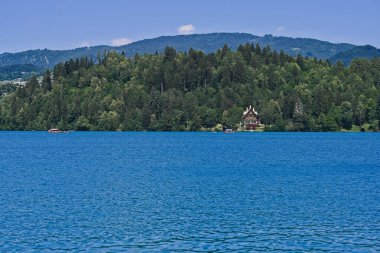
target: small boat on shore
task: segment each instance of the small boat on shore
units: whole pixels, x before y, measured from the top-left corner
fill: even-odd
[[[233,133],[233,129],[231,128],[229,128],[225,126],[223,126],[223,132],[226,133]]]
[[[51,128],[53,129],[49,129],[48,132],[51,133],[65,133],[65,131],[60,130],[56,128]]]

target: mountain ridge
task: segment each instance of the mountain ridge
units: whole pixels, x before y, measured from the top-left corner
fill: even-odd
[[[138,53],[139,54],[162,52],[166,46],[173,46],[177,51],[187,51],[191,48],[203,51],[206,53],[213,52],[221,48],[226,44],[235,51],[239,45],[249,43],[258,44],[261,46],[269,46],[278,51],[282,50],[289,55],[295,56],[299,54],[310,57],[315,57],[321,59],[334,59],[335,55],[351,50],[358,46],[347,43],[333,43],[316,39],[308,38],[295,38],[283,36],[276,36],[270,35],[258,36],[248,33],[206,33],[204,34],[178,35],[167,35],[154,38],[140,40],[129,44],[115,47],[106,45],[101,45],[63,50],[40,49],[30,50],[14,53],[4,53],[0,54],[0,67],[15,65],[30,64],[34,65],[40,69],[45,69],[54,67],[57,63],[81,57],[86,57],[95,59],[102,55],[105,50],[110,51],[123,52],[130,57]],[[348,57],[344,62],[350,62],[352,59]]]
[[[366,45],[362,46],[358,46],[346,51],[341,52],[328,59],[333,63],[335,63],[338,61],[342,62],[344,65],[348,65],[352,60],[352,59],[361,58],[372,59],[376,57],[380,57],[380,49],[377,49],[377,48],[370,45]]]

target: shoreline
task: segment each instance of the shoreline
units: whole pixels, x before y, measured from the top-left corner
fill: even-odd
[[[140,131],[142,130],[136,131],[131,131],[109,130],[88,130],[84,131],[78,130],[66,130],[65,132],[53,133],[49,133],[48,130],[0,130],[0,132],[45,132],[51,134],[68,134],[76,132],[85,133],[85,132],[92,133],[99,133],[103,132],[114,133],[220,133],[225,134],[225,132],[221,131]],[[235,134],[250,133],[254,134],[273,133],[364,133],[362,134],[369,133],[380,133],[379,131],[367,131],[363,132],[359,131],[236,131],[227,134]]]

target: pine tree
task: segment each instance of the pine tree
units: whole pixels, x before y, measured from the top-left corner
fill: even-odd
[[[50,70],[47,70],[43,77],[42,82],[42,88],[44,92],[45,93],[51,90],[52,88],[52,83],[51,74]]]

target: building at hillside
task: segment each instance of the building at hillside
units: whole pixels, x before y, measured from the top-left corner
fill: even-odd
[[[261,124],[260,119],[258,116],[257,110],[256,112],[253,106],[252,108],[251,104],[250,106],[246,108],[241,119],[241,124],[244,130],[254,130]]]

